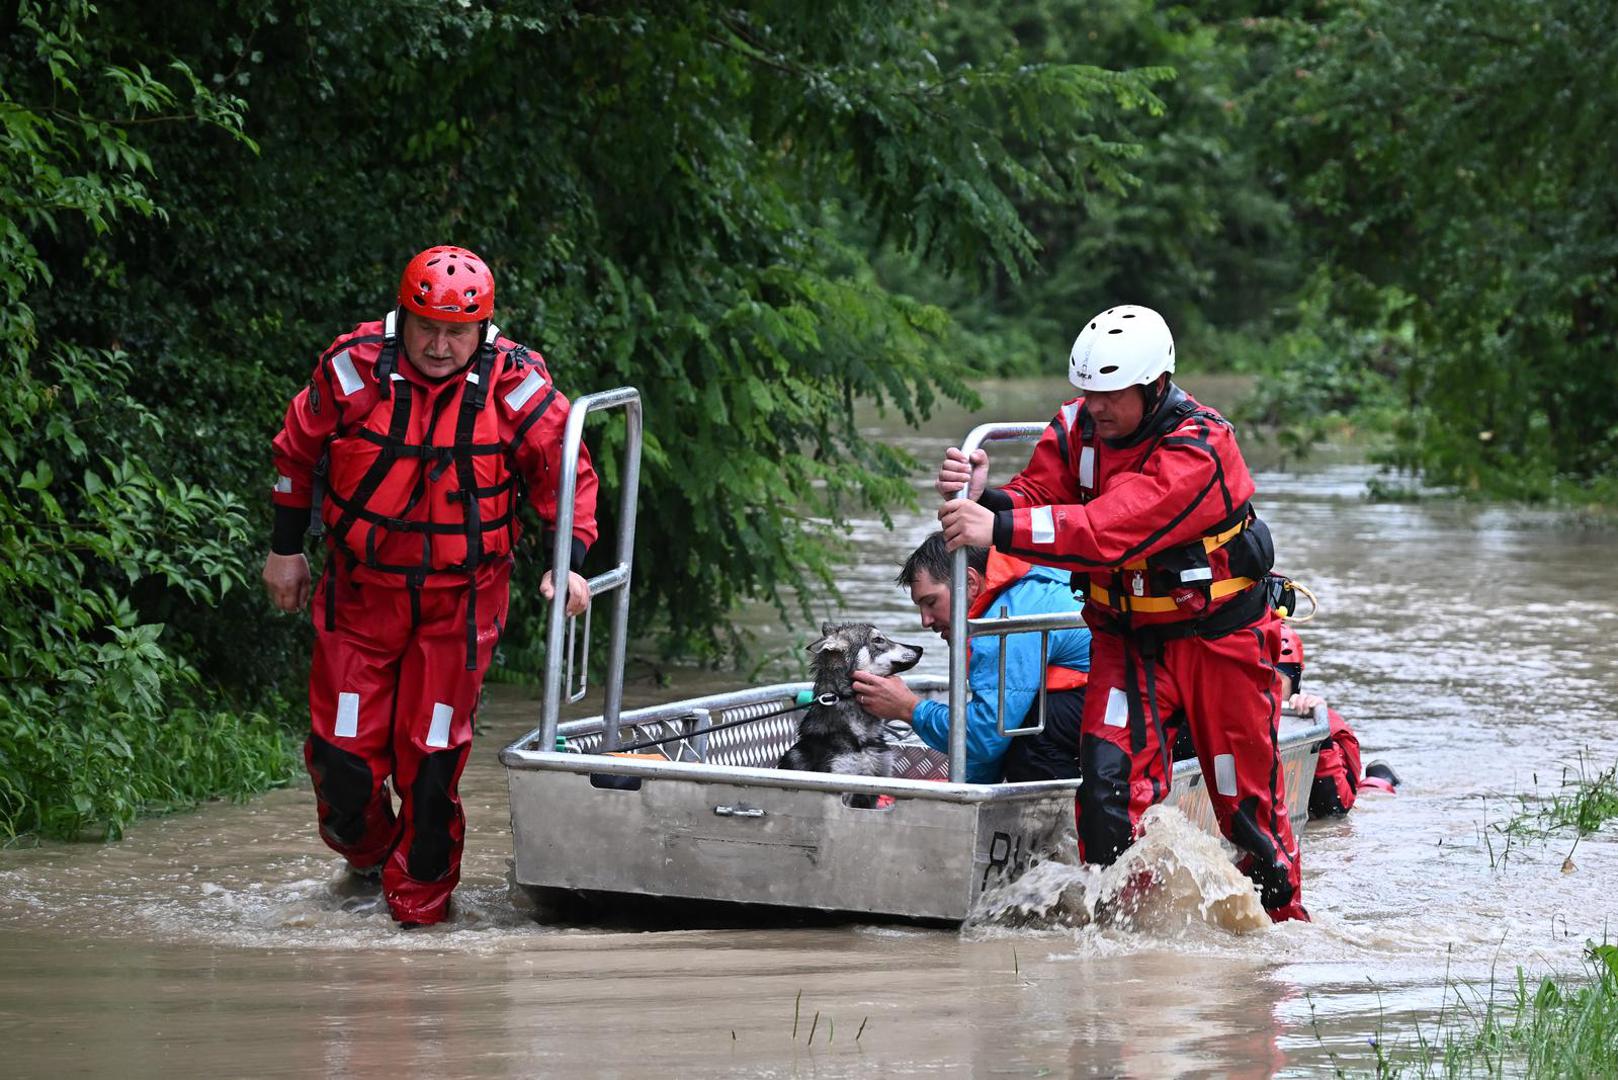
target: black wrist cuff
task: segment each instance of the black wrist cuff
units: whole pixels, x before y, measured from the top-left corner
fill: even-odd
[[[997,512],[1011,510],[1014,506],[1011,498],[1003,489],[990,487],[985,489],[977,500],[980,505]]]
[[[571,538],[571,547],[569,555],[569,570],[582,573],[583,567],[588,550],[588,546],[579,537],[575,536]],[[556,536],[554,531],[546,530],[542,535],[541,542],[543,551],[548,559],[554,548]]]
[[[274,554],[281,555],[303,554],[304,534],[308,527],[310,519],[310,509],[306,507],[293,507],[277,504],[272,528],[271,549]]]
[[[1014,524],[1014,511],[1006,509],[995,512],[993,531],[993,546],[1003,552],[1009,552],[1012,543]]]

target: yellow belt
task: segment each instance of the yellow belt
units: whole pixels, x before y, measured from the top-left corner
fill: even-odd
[[[1170,596],[1136,596],[1126,593],[1121,596],[1124,603],[1123,611],[1149,613],[1166,613],[1182,610]],[[1253,578],[1236,577],[1212,582],[1209,587],[1209,599],[1215,601],[1244,590],[1256,583]],[[1203,537],[1201,541],[1206,553],[1213,553],[1248,528],[1249,520],[1245,519],[1221,533]],[[1089,595],[1092,600],[1110,608],[1112,595],[1108,589],[1091,583]],[[1148,562],[1144,558],[1124,564],[1123,569],[1145,571]]]
[[[1179,611],[1183,608],[1169,596],[1135,596],[1127,593],[1122,595],[1124,603],[1123,611],[1155,614]],[[1209,587],[1210,600],[1216,601],[1246,589],[1255,584],[1255,580],[1247,577],[1235,577],[1212,582]],[[1091,583],[1089,592],[1090,600],[1111,608],[1112,594],[1107,588]]]

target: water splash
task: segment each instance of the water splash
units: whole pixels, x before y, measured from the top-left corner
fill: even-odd
[[[1153,937],[1173,936],[1198,923],[1233,933],[1250,933],[1271,925],[1252,883],[1237,870],[1218,840],[1197,828],[1173,807],[1160,806],[1149,809],[1143,817],[1144,834],[1112,866],[1075,865],[1056,857],[1033,866],[1017,880],[984,893],[969,921],[970,925],[1036,928],[1110,926]]]

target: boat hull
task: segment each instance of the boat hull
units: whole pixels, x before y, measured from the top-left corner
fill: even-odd
[[[1019,876],[1032,861],[1071,846],[1076,780],[987,785],[942,783],[948,759],[918,744],[898,746],[898,777],[881,779],[788,771],[770,767],[796,736],[794,703],[808,684],[793,683],[695,699],[623,713],[618,746],[680,733],[664,746],[665,759],[592,753],[603,741],[601,717],[562,725],[566,751],[537,747],[537,729],[501,751],[509,782],[517,884],[535,889],[716,901],[944,921],[967,919],[982,892]],[[1301,830],[1324,722],[1288,720],[1282,732],[1286,795],[1295,830]],[[1217,832],[1197,763],[1178,762],[1169,802],[1206,831]],[[751,715],[760,719],[706,735],[700,729]],[[870,810],[850,804],[852,795],[890,796]],[[942,693],[940,680],[916,679],[910,685],[920,693]]]

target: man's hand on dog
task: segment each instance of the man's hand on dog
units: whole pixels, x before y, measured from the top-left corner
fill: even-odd
[[[568,616],[575,616],[581,614],[589,607],[590,601],[588,582],[578,572],[569,571],[565,611]],[[540,590],[544,599],[552,600],[555,594],[551,571],[546,571],[541,579]]]
[[[968,488],[968,498],[975,500],[982,494],[986,486],[989,463],[986,451],[979,449],[973,451],[969,462],[967,457],[960,449],[952,447],[947,450],[936,480],[935,488],[944,500],[954,500],[964,488]]]
[[[963,546],[992,546],[994,530],[994,512],[974,501],[963,499],[956,499],[945,503],[938,513],[947,549],[952,552]]]
[[[863,671],[855,671],[852,675],[856,702],[869,713],[884,720],[910,720],[920,699],[910,691],[900,676],[879,676]]]

